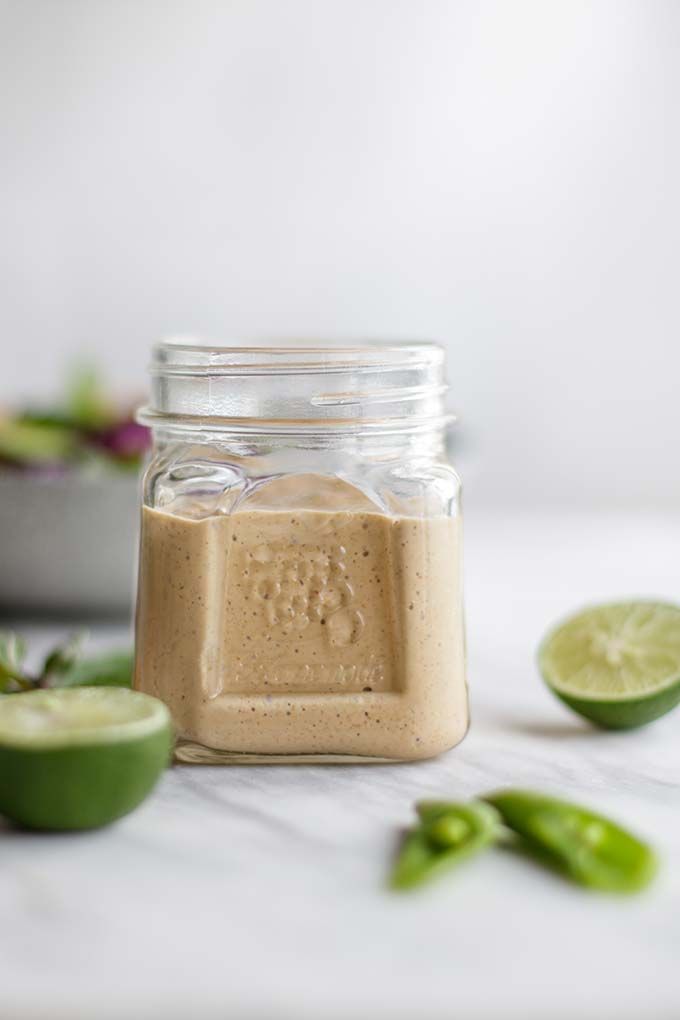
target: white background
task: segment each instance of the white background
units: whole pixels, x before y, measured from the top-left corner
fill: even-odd
[[[674,506],[680,495],[680,431],[678,311],[680,5],[672,0],[424,0],[270,0],[158,2],[147,0],[0,0],[0,335],[3,348],[0,401],[55,392],[69,353],[96,354],[121,390],[142,391],[149,343],[163,334],[200,333],[218,339],[381,336],[441,339],[449,348],[452,403],[461,414],[461,456],[469,498],[479,505]]]

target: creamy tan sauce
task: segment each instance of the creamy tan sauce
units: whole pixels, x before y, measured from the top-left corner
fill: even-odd
[[[179,736],[208,748],[265,755],[345,755],[401,759],[427,758],[451,747],[464,737],[468,721],[459,555],[459,522],[449,518],[391,517],[373,510],[251,509],[199,518],[145,508],[143,514],[137,625],[136,687],[164,700],[172,712]]]

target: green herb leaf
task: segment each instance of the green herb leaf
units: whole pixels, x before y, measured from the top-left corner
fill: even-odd
[[[27,650],[25,640],[17,634],[13,632],[4,631],[0,633],[0,669],[13,675],[20,672],[26,655]]]
[[[30,686],[30,682],[24,678],[22,668],[26,653],[26,644],[23,638],[13,632],[4,631],[0,633],[0,692],[10,692],[16,685],[21,688]]]
[[[26,642],[18,635],[12,632],[0,632],[0,694],[12,694],[44,687],[99,686],[131,687],[132,681],[134,657],[133,651],[129,649],[111,651],[81,659],[81,651],[86,635],[82,632],[73,635],[65,642],[51,651],[46,658],[40,675],[36,677],[28,674],[23,670],[23,663],[26,653]]]
[[[614,892],[632,892],[640,890],[650,882],[657,868],[657,861],[652,849],[629,832],[608,819],[577,805],[540,794],[521,790],[504,790],[485,796],[484,800],[499,811],[506,825],[520,835],[539,858],[580,884],[600,890]]]
[[[391,876],[391,885],[393,889],[405,890],[415,887],[473,856],[494,843],[501,833],[500,816],[489,804],[473,801],[466,804],[443,802],[421,802],[417,807],[421,822],[406,834]]]
[[[117,650],[78,660],[69,670],[59,676],[56,686],[116,686],[129,687],[132,683],[134,656],[132,650]]]
[[[81,653],[83,644],[87,636],[86,632],[79,632],[70,636],[65,643],[53,649],[46,657],[41,674],[41,685],[46,686],[54,686],[53,678],[61,676],[72,670]]]

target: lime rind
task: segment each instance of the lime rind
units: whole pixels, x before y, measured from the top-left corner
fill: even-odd
[[[600,700],[570,697],[553,688],[552,692],[571,709],[578,714],[604,729],[615,730],[635,729],[653,722],[673,710],[680,702],[680,680],[675,684],[657,693],[653,693],[641,698]]]
[[[110,823],[133,810],[150,793],[168,763],[174,738],[168,709],[155,698],[125,688],[81,687],[11,694],[0,700],[0,813],[14,823],[30,829],[63,831],[94,828]]]
[[[39,751],[62,748],[114,744],[141,739],[171,726],[169,711],[162,702],[143,693],[120,688],[83,687],[74,689],[42,690],[8,696],[0,700],[0,746]]]

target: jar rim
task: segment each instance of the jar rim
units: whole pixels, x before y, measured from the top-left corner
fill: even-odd
[[[152,347],[151,374],[198,374],[229,375],[311,373],[369,369],[395,370],[406,366],[443,364],[445,357],[444,347],[432,341],[391,341],[369,340],[351,344],[322,343],[317,341],[274,344],[269,342],[260,344],[208,344],[183,338],[171,338],[159,342]]]
[[[353,344],[315,343],[237,345],[208,344],[175,337],[156,344],[152,349],[150,404],[139,412],[139,420],[153,426],[182,424],[213,431],[227,424],[237,429],[289,428],[370,427],[421,427],[440,428],[451,420],[443,404],[447,387],[444,375],[445,349],[431,341],[394,342],[371,340]]]

